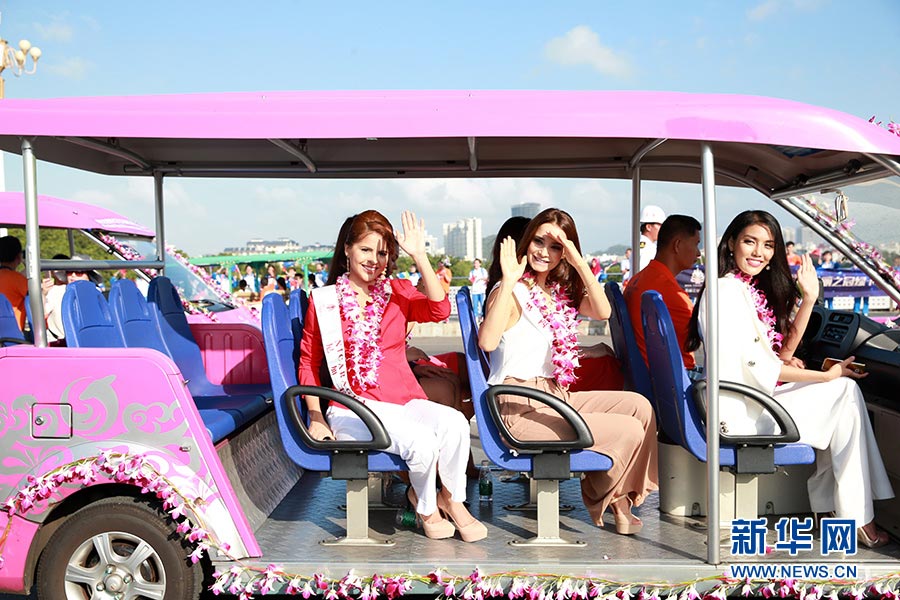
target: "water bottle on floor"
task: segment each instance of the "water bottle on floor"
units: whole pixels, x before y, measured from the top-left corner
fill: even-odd
[[[488,460],[483,460],[479,472],[479,480],[478,485],[480,502],[485,503],[492,503],[493,497],[493,479],[490,470],[490,466]]]
[[[415,529],[417,525],[416,520],[416,515],[415,511],[407,507],[398,510],[395,517],[396,526]]]

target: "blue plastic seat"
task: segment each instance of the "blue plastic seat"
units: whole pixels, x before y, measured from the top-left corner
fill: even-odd
[[[605,292],[612,308],[612,314],[609,320],[611,335],[615,352],[624,370],[625,386],[626,390],[637,392],[649,400],[655,410],[656,406],[653,398],[651,382],[646,362],[640,352],[635,339],[633,325],[625,301],[618,284],[614,282],[608,282],[605,286]]]
[[[702,396],[706,381],[691,381],[685,370],[675,331],[667,308],[659,292],[647,291],[641,297],[642,317],[654,396],[657,400],[658,422],[661,432],[700,461],[707,462],[705,410],[702,406]],[[751,387],[734,382],[719,381],[719,389],[739,393],[763,406],[778,423],[780,433],[773,435],[720,436],[719,465],[736,473],[737,489],[760,474],[774,473],[777,466],[812,464],[815,460],[815,450],[807,444],[796,443],[800,436],[794,421],[775,399]],[[756,497],[739,499],[735,493],[735,507],[756,507]],[[756,513],[739,515],[737,509],[734,516],[744,518],[756,518]],[[743,487],[755,494],[755,487]]]
[[[148,291],[147,300],[152,317],[169,355],[175,362],[188,382],[189,389],[194,396],[211,397],[217,396],[256,395],[264,397],[271,397],[271,386],[259,384],[212,384],[207,377],[200,349],[190,329],[179,294],[168,278],[160,276],[151,280]],[[126,299],[133,299],[131,293]]]
[[[367,481],[369,472],[387,472],[408,470],[405,463],[398,455],[380,451],[390,445],[390,439],[379,419],[364,404],[333,389],[302,386],[298,386],[299,348],[302,335],[306,304],[304,291],[293,291],[290,297],[290,311],[279,295],[269,294],[262,301],[262,327],[267,359],[275,398],[275,408],[283,446],[290,459],[306,470],[329,473],[333,479],[347,480],[347,535],[339,541],[344,544],[372,545],[373,541],[368,534],[368,518]],[[309,394],[340,403],[360,416],[372,433],[372,441],[359,441],[315,440],[308,433],[308,416],[303,394]]]
[[[127,347],[140,347],[153,349],[167,355],[174,360],[157,327],[153,311],[133,281],[126,279],[121,279],[114,282],[109,297],[109,303],[115,321],[121,330]],[[223,387],[220,394],[200,395],[191,391],[196,405],[201,412],[207,409],[221,409],[232,415],[236,427],[240,427],[265,412],[269,404],[263,394],[228,394]]]
[[[24,344],[28,343],[23,333],[20,329],[11,304],[3,294],[0,294],[0,347],[11,345]]]
[[[113,319],[107,301],[91,281],[76,281],[68,285],[62,303],[62,319],[68,347],[119,348],[126,347],[125,340],[119,327]],[[214,444],[226,437],[236,430],[241,423],[240,412],[198,407],[200,415]]]
[[[62,304],[62,317],[67,347],[118,348],[125,348],[125,342],[120,330],[113,320],[107,301],[91,281],[76,281],[67,285]]]
[[[512,471],[530,473],[538,488],[538,536],[524,542],[510,542],[515,545],[557,546],[567,544],[559,535],[559,481],[568,479],[573,472],[606,471],[613,466],[609,456],[585,449],[593,445],[592,435],[585,422],[576,411],[560,399],[531,388],[505,385],[487,386],[488,374],[483,353],[478,345],[478,328],[468,287],[463,287],[456,295],[459,319],[481,446],[490,461],[502,468]],[[575,440],[519,441],[510,434],[500,418],[497,395],[518,395],[542,402],[552,407],[571,425],[577,436]],[[573,542],[580,546],[584,542]]]

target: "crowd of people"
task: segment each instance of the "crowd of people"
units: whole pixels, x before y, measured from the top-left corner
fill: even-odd
[[[463,359],[455,353],[432,358],[409,343],[410,323],[443,321],[450,315],[450,265],[442,260],[435,270],[425,251],[425,224],[410,212],[403,212],[399,231],[378,211],[368,210],[347,218],[338,234],[331,264],[317,263],[306,282],[293,266],[280,274],[272,264],[260,278],[249,264],[237,283],[237,296],[248,298],[305,287],[311,294],[300,351],[299,382],[303,385],[330,386],[364,401],[382,420],[392,440],[388,451],[400,455],[409,467],[407,498],[426,536],[438,539],[459,535],[467,543],[485,538],[489,531],[466,508],[466,478],[472,474],[469,421],[473,413]],[[513,217],[500,228],[487,269],[476,259],[467,277],[476,314],[482,316],[478,344],[490,357],[489,385],[512,384],[540,390],[560,398],[579,412],[594,436],[593,450],[611,457],[613,465],[608,471],[586,473],[581,479],[582,498],[593,523],[602,528],[609,512],[616,533],[634,536],[644,525],[634,511],[658,488],[656,419],[648,399],[624,390],[620,366],[609,346],[579,347],[577,329],[579,315],[601,321],[609,318],[612,310],[602,287],[602,265],[583,256],[575,223],[567,212],[551,207],[532,219]],[[808,483],[810,505],[814,512],[857,521],[859,542],[871,547],[886,545],[890,538],[874,524],[873,501],[894,497],[868,416],[851,355],[822,371],[809,368],[795,354],[819,292],[815,267],[829,268],[833,261],[828,251],[815,266],[810,253],[796,254],[773,216],[763,211],[743,211],[731,221],[718,247],[719,328],[729,347],[718,356],[720,378],[746,384],[775,398],[797,423],[801,441],[817,449],[816,471]],[[699,257],[701,223],[687,215],[666,215],[656,206],[642,211],[640,261],[633,273],[629,256],[622,263],[625,301],[633,323],[640,323],[640,296],[647,290],[659,291],[671,315],[686,370],[697,369],[694,354],[705,337],[705,302],[692,302],[675,277],[693,266]],[[570,430],[558,414],[537,402],[508,394],[499,398],[501,419],[518,440],[564,438]],[[339,405],[306,396],[311,435],[319,439],[368,439],[367,429],[354,413]],[[731,434],[771,434],[778,427],[769,415],[742,397],[721,392],[719,430]],[[27,280],[17,269],[24,259],[20,241],[9,236],[0,239],[0,292],[10,300],[17,319],[24,329]],[[66,284],[92,275],[88,272],[52,272],[43,285],[48,332],[54,342],[62,339],[59,308]],[[401,276],[394,276],[400,249],[414,262]],[[642,328],[634,327],[635,338],[646,359]]]

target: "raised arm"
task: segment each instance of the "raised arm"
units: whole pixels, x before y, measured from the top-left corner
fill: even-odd
[[[427,257],[425,245],[425,229],[423,220],[417,220],[415,214],[410,211],[404,211],[402,215],[403,232],[394,232],[400,246],[414,261],[420,274],[424,289],[424,293],[431,301],[439,301],[447,297]]]
[[[797,312],[792,321],[778,356],[784,361],[790,361],[800,342],[808,324],[810,316],[818,294],[818,280],[816,271],[809,254],[804,254],[801,259],[801,265],[797,274],[797,282],[801,295],[801,300]]]
[[[513,295],[513,288],[524,273],[527,261],[524,256],[519,260],[516,255],[516,244],[511,237],[507,237],[501,243],[500,261],[502,274],[500,284],[490,294],[485,311],[486,315],[479,332],[479,345],[485,352],[490,352],[496,349],[504,332],[514,323],[516,304]]]
[[[579,313],[597,320],[607,320],[611,314],[611,307],[598,280],[593,274],[588,264],[572,241],[568,239],[562,229],[550,233],[555,234],[557,241],[563,245],[564,249],[563,257],[574,269],[583,282],[585,289],[585,296],[581,299],[572,299],[579,302]]]

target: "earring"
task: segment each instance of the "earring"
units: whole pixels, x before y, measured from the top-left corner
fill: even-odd
[[[771,271],[771,266],[769,265],[768,264],[765,268],[765,270],[769,271],[770,269]]]

